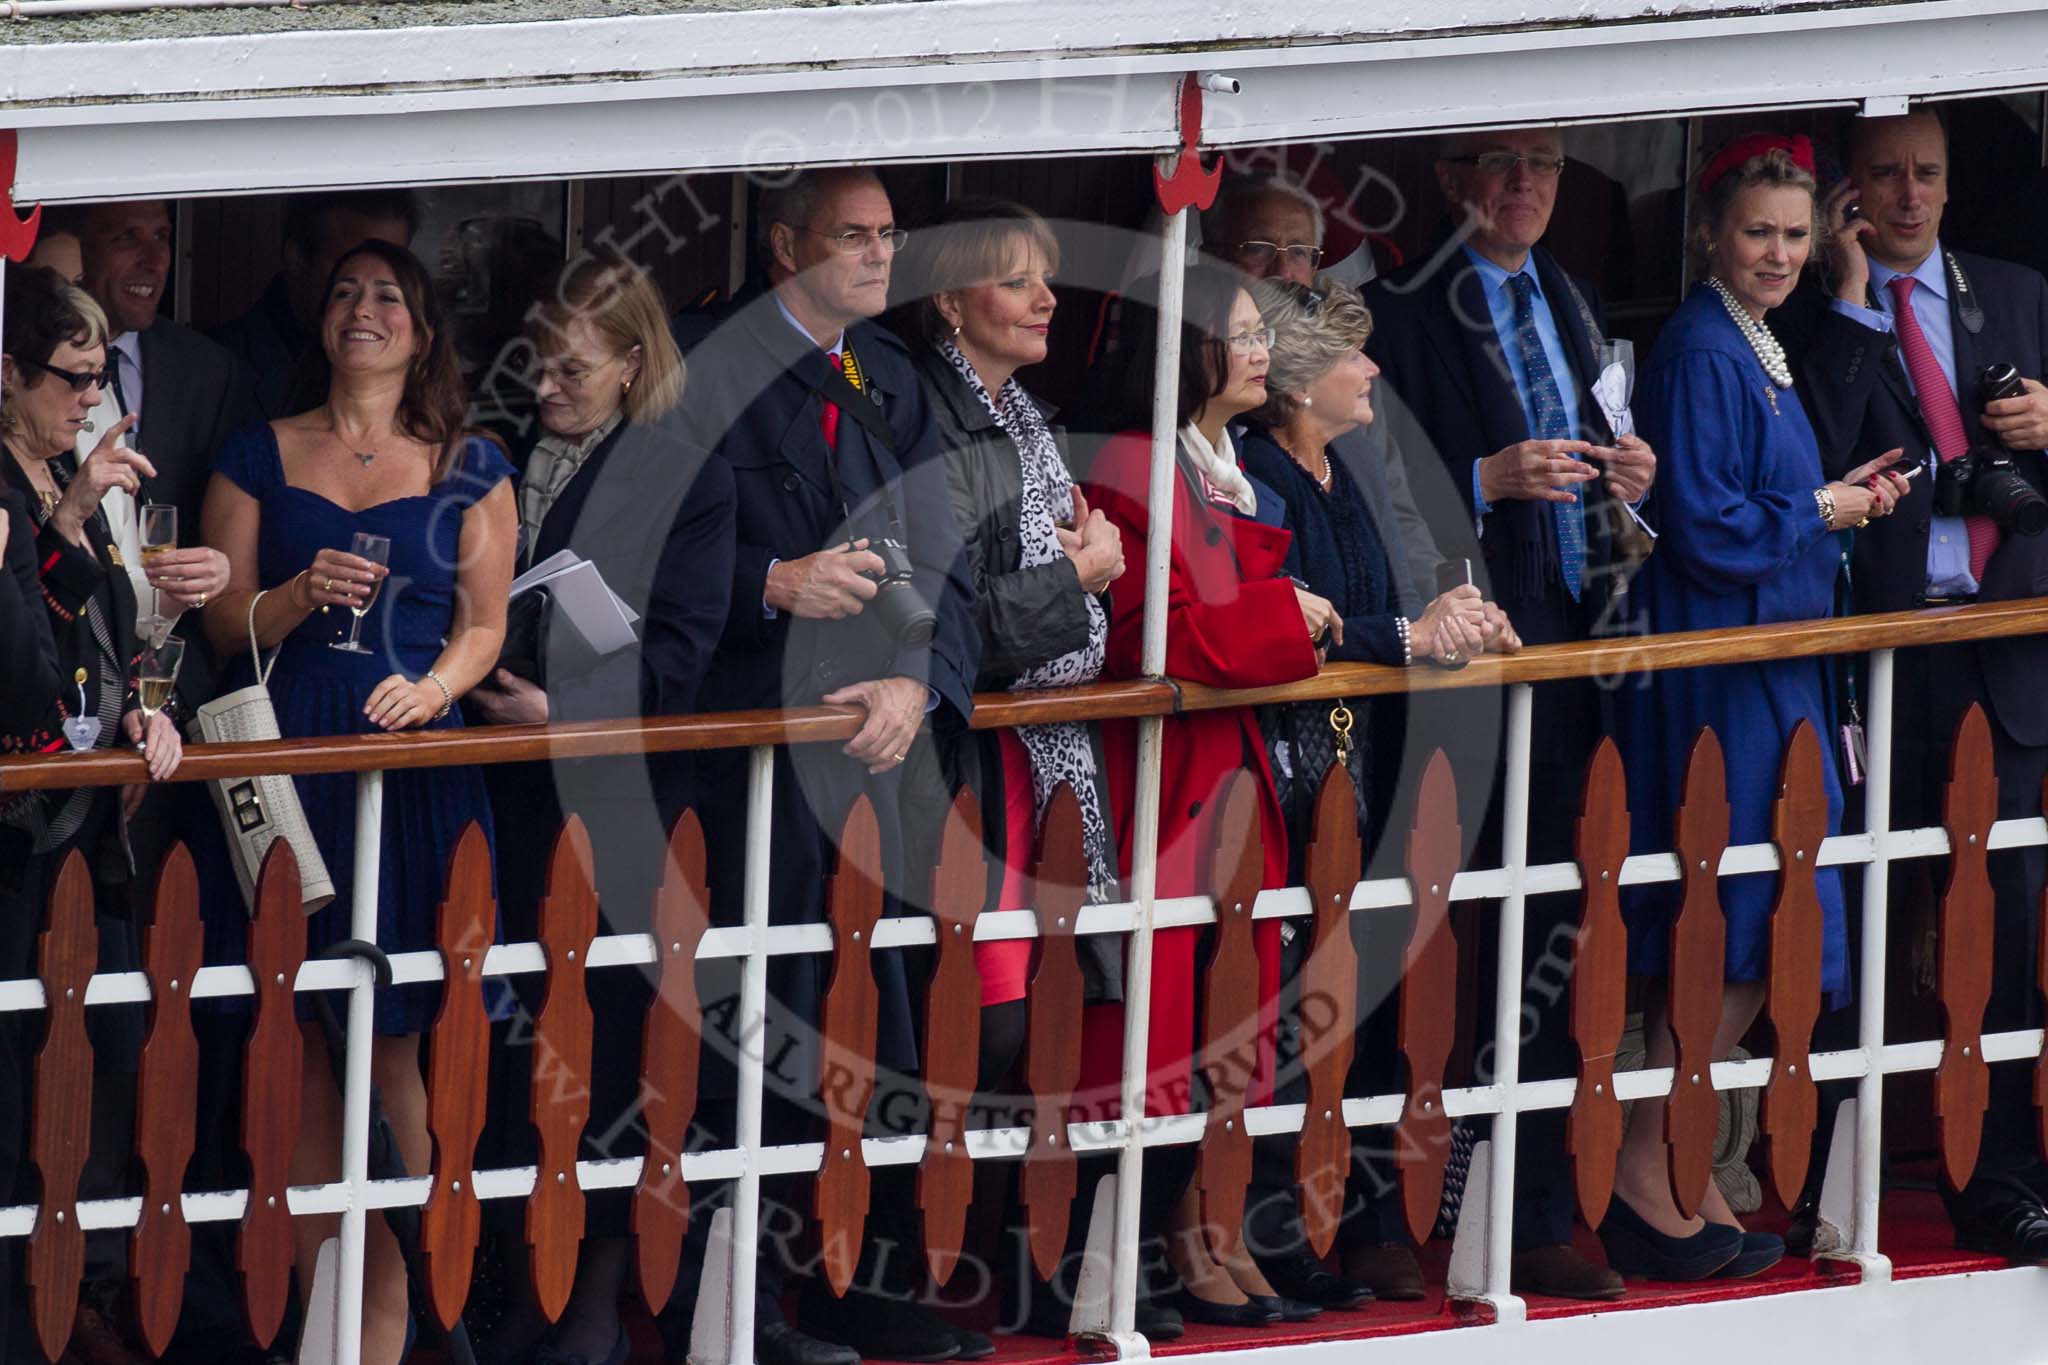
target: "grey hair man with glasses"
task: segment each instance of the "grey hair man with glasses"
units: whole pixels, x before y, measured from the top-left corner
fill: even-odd
[[[1488,589],[1527,644],[1555,643],[1626,631],[1626,580],[1642,549],[1627,512],[1647,495],[1655,470],[1655,453],[1635,436],[1615,436],[1591,391],[1602,337],[1596,298],[1543,248],[1567,159],[1558,129],[1528,128],[1459,133],[1436,147],[1435,176],[1448,213],[1443,233],[1417,260],[1367,289],[1376,326],[1366,349],[1384,373],[1380,384],[1403,400],[1389,422],[1440,543],[1469,543],[1476,533]],[[1623,1293],[1620,1277],[1574,1251],[1572,1195],[1560,1111],[1526,1111],[1520,1118],[1515,1181],[1514,1291],[1603,1300]],[[1606,729],[1607,698],[1589,683],[1556,683],[1536,689],[1532,789],[1546,796],[1532,804],[1527,853],[1531,865],[1572,857],[1571,822],[1588,757]],[[1531,990],[1520,1054],[1523,1081],[1569,1075],[1577,1065],[1561,991]],[[1576,915],[1572,896],[1529,896],[1524,964],[1487,963],[1488,971],[1531,971]],[[1502,769],[1497,755],[1490,767],[1460,772],[1460,786],[1495,793],[1482,821],[1474,866],[1499,865]],[[1491,1009],[1482,1009],[1477,1071],[1492,1079]],[[1384,1249],[1380,1260],[1413,1265],[1395,1249]],[[1376,1265],[1346,1267],[1369,1283]],[[1444,472],[1424,477],[1433,452]]]
[[[1200,245],[1205,252],[1259,278],[1276,278],[1308,286],[1324,271],[1340,282],[1358,288],[1375,276],[1375,265],[1369,246],[1363,243],[1346,259],[1325,265],[1326,222],[1322,203],[1292,175],[1282,171],[1236,171],[1227,176],[1214,203],[1200,217]]]

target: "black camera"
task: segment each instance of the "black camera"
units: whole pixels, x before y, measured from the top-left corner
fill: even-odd
[[[866,548],[883,560],[882,572],[868,575],[879,587],[867,610],[874,614],[884,631],[894,639],[899,649],[924,645],[930,642],[936,632],[936,614],[919,594],[913,583],[913,567],[906,545],[892,537],[871,540]]]
[[[1992,519],[2004,532],[2033,536],[2048,528],[2048,501],[2019,471],[2012,451],[1989,442],[1939,466],[1934,491],[1934,510],[1942,516],[1983,515]],[[2025,387],[2016,369],[2009,363],[2001,362],[1984,367],[1977,388],[1980,405],[2025,394]]]

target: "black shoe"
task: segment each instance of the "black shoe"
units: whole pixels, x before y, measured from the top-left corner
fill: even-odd
[[[953,1358],[962,1361],[979,1361],[993,1357],[996,1345],[988,1335],[952,1324],[946,1324],[960,1345]]]
[[[1801,1258],[1812,1258],[1819,1221],[1818,1200],[1802,1197],[1791,1211],[1788,1225],[1783,1239],[1788,1253]]]
[[[755,1332],[755,1354],[758,1365],[859,1365],[860,1355],[853,1347],[819,1339],[806,1334],[785,1320],[758,1325]]]
[[[1280,1320],[1279,1310],[1266,1306],[1270,1302],[1252,1297],[1240,1305],[1205,1300],[1184,1287],[1174,1295],[1174,1305],[1186,1321],[1216,1326],[1245,1328],[1267,1326]]]
[[[1999,1211],[1958,1226],[1957,1245],[1964,1249],[2002,1255],[2016,1265],[2048,1264],[2048,1210],[2034,1200],[2017,1199]]]
[[[1278,1321],[1293,1323],[1307,1322],[1319,1317],[1323,1311],[1322,1305],[1280,1295],[1260,1295],[1252,1294],[1247,1296],[1251,1303],[1275,1314]]]
[[[1743,1234],[1732,1226],[1707,1222],[1699,1232],[1681,1238],[1659,1233],[1617,1194],[1611,1199],[1607,1215],[1599,1230],[1610,1267],[1621,1274],[1662,1281],[1694,1281],[1708,1278],[1737,1258],[1743,1250]]]
[[[1731,1279],[1745,1278],[1758,1274],[1776,1264],[1785,1256],[1787,1248],[1786,1240],[1772,1234],[1745,1230],[1742,1234],[1741,1248],[1736,1256],[1714,1273],[1714,1278]]]
[[[1361,1308],[1373,1301],[1374,1293],[1371,1287],[1329,1271],[1309,1254],[1297,1253],[1259,1259],[1259,1266],[1273,1286],[1284,1296],[1327,1309],[1351,1310]]]
[[[1185,1333],[1185,1322],[1182,1314],[1173,1308],[1147,1298],[1140,1300],[1136,1307],[1134,1324],[1135,1330],[1149,1341],[1155,1343],[1179,1340]]]
[[[863,1358],[907,1362],[935,1362],[959,1359],[965,1344],[955,1330],[913,1302],[859,1296],[836,1301],[820,1293],[804,1296],[802,1324],[828,1341],[842,1342]],[[992,1342],[976,1333],[982,1359],[993,1352]]]

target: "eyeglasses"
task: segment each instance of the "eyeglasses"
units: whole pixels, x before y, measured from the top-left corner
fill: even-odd
[[[1292,264],[1298,264],[1314,270],[1321,262],[1325,251],[1319,246],[1307,243],[1281,244],[1267,241],[1254,240],[1237,243],[1235,250],[1236,257],[1240,264],[1250,270],[1262,270],[1268,267],[1278,258],[1283,256]]]
[[[874,231],[852,230],[836,233],[829,233],[791,224],[806,233],[824,238],[835,251],[844,254],[855,254],[864,251],[871,242],[880,244],[886,253],[893,254],[901,250],[906,243],[909,235],[907,230],[896,228]]]
[[[95,371],[69,371],[42,362],[26,361],[29,368],[40,370],[62,381],[76,394],[96,385],[104,389],[110,386],[112,381],[111,367]]]
[[[1463,156],[1447,156],[1439,159],[1447,163],[1471,166],[1490,176],[1507,176],[1525,164],[1533,176],[1540,179],[1551,179],[1559,176],[1566,163],[1566,158],[1559,156],[1530,155],[1501,151],[1493,151]]]
[[[1275,341],[1276,331],[1270,327],[1232,335],[1226,339],[1226,344],[1231,354],[1245,356],[1256,350],[1270,350]]]

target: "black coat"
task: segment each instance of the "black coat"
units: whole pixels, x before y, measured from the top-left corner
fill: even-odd
[[[847,334],[891,439],[884,447],[852,413],[841,413],[836,453],[826,446],[820,424],[826,355],[788,323],[771,294],[755,294],[710,317],[685,317],[676,329],[690,366],[684,417],[694,438],[729,461],[737,494],[737,550],[729,613],[702,699],[706,710],[809,705],[843,685],[895,675],[919,679],[938,702],[906,764],[874,776],[831,743],[780,749],[776,755],[770,917],[776,923],[817,922],[844,815],[861,793],[871,796],[880,828],[883,883],[897,901],[923,905],[948,790],[933,743],[957,740],[971,709],[979,653],[966,562],[954,522],[933,414],[903,343],[873,323],[856,323]],[[862,536],[897,538],[907,543],[916,591],[938,616],[929,646],[899,648],[872,607],[844,621],[808,620],[764,611],[763,593],[769,566]],[[809,1094],[818,1077],[812,1030],[829,960],[815,955],[782,955],[771,964],[771,984],[781,1008],[771,1009],[770,1084],[786,1093]],[[740,918],[745,848],[747,765],[744,750],[704,754],[699,773],[723,799],[706,804],[714,916],[725,923]],[[872,955],[881,999],[878,1053],[891,1066],[914,1062],[908,982],[897,951]]]
[[[162,316],[139,335],[144,388],[140,424],[129,442],[150,460],[157,473],[144,490],[149,500],[177,504],[184,542],[196,543],[202,505],[216,454],[232,433],[258,420],[241,364],[227,350],[194,330]]]
[[[552,721],[570,722],[693,713],[725,618],[732,576],[734,508],[731,474],[723,460],[686,441],[671,422],[646,426],[625,422],[600,443],[554,501],[519,566],[523,570],[566,548],[593,562],[611,590],[639,615],[637,645],[595,657],[566,619],[548,623],[543,671]],[[514,876],[504,895],[509,917],[523,917],[534,905],[557,827],[565,810],[581,813],[596,845],[601,882],[616,876],[619,893],[605,899],[605,914],[612,924],[644,922],[655,869],[654,855],[682,809],[696,804],[692,755],[677,752],[640,759],[565,760],[487,769],[494,801],[501,869],[535,874],[530,881]]]
[[[1478,273],[1459,249],[1439,247],[1423,260],[1369,285],[1364,293],[1375,323],[1366,350],[1383,372],[1382,384],[1401,399],[1383,414],[1397,447],[1409,461],[1440,458],[1460,499],[1456,506],[1426,508],[1435,541],[1453,552],[1472,538],[1472,466],[1478,460],[1531,437],[1527,417],[1500,350]],[[1526,644],[1552,643],[1602,633],[1629,568],[1615,541],[1614,530],[1624,516],[1598,478],[1579,486],[1585,497],[1587,585],[1580,601],[1573,604],[1558,575],[1554,523],[1549,504],[1516,500],[1496,504],[1484,520],[1480,549],[1494,598],[1506,610]],[[1611,438],[1588,391],[1595,368],[1593,340],[1574,300],[1574,288],[1592,311],[1598,307],[1589,285],[1572,281],[1544,248],[1537,246],[1531,256],[1573,371],[1556,379],[1579,392],[1581,420],[1587,439],[1603,444]],[[1534,555],[1546,570],[1537,585],[1516,570],[1517,555]]]
[[[0,749],[26,747],[34,731],[45,725],[59,695],[60,679],[53,640],[38,575],[37,532],[22,496],[10,487],[0,489],[0,516],[5,516],[8,534],[0,593],[0,658],[7,662],[0,670]]]
[[[1896,446],[1905,449],[1899,470],[1925,465],[1933,442],[1909,384],[1895,337],[1877,332],[1835,311],[1818,289],[1803,292],[1771,321],[1783,331],[1799,376],[1801,396],[1818,437],[1824,470],[1832,479]],[[1987,442],[1974,392],[1975,377],[1991,362],[2011,362],[2025,378],[2048,378],[2048,280],[2025,266],[1963,253],[1951,253],[1964,272],[1982,313],[1975,330],[1964,317],[1962,294],[1951,284],[1949,300],[1962,415],[1972,446]],[[1923,605],[1934,479],[1923,472],[1891,514],[1856,533],[1850,560],[1855,607],[1862,612],[1909,610]],[[1993,716],[2016,743],[2048,746],[2048,708],[2040,700],[2041,679],[2048,676],[2048,638],[2025,637],[1966,646],[1976,652]],[[1985,600],[2009,600],[2048,594],[2048,536],[2006,535],[1987,566],[1979,591]],[[2040,452],[2021,452],[2016,465],[2037,487],[2048,487],[2048,469]]]
[[[637,643],[603,657],[595,655],[565,618],[547,622],[541,666],[553,721],[571,722],[693,713],[727,613],[733,562],[734,498],[730,471],[721,458],[688,441],[671,419],[643,425],[625,421],[596,447],[557,496],[520,561],[522,571],[566,548],[593,562],[613,592],[638,614]],[[506,938],[532,938],[555,840],[567,811],[581,816],[590,837],[604,934],[647,931],[669,831],[685,808],[698,806],[693,754],[678,753],[486,766],[496,828],[495,851]],[[636,1130],[622,1124],[639,1094],[641,1036],[655,981],[650,966],[606,972],[604,990],[592,992],[594,1040],[586,1130],[585,1156],[622,1156],[641,1150]],[[588,1215],[593,1236],[626,1234],[625,1203],[614,1194],[593,1197]],[[517,1050],[507,1101],[524,1098],[530,1059]],[[523,976],[515,985],[528,1009],[539,1008],[540,978]],[[508,1159],[533,1160],[516,1123],[508,1125]]]

